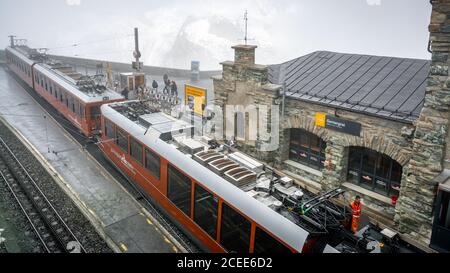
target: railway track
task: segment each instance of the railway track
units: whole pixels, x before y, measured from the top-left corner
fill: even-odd
[[[86,250],[61,216],[38,185],[34,179],[1,136],[0,139],[0,182],[5,183],[28,221],[37,238],[41,243],[44,251],[50,253],[85,253]]]

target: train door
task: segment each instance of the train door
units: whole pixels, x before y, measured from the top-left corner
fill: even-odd
[[[88,107],[86,107],[86,111],[89,118],[89,124],[92,133],[95,134],[99,133],[99,132],[101,128],[101,120],[100,109],[100,105],[91,105]]]
[[[434,220],[431,239],[430,246],[431,247],[441,252],[450,252],[450,182],[446,182],[447,185],[440,185],[436,201]]]

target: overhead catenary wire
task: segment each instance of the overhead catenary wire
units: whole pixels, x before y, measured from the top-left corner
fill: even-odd
[[[82,46],[96,44],[114,40],[118,40],[134,36],[133,34],[129,34],[129,35],[116,36],[104,39],[97,40],[86,42],[76,42],[69,45],[60,46],[52,47],[46,47],[49,51],[53,51],[55,50],[72,48]]]

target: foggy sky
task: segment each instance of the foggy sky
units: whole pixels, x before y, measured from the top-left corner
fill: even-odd
[[[114,61],[130,62],[132,58],[133,42],[133,28],[139,26],[142,58],[146,65],[167,66],[188,69],[191,60],[200,60],[202,70],[220,68],[219,62],[233,59],[232,45],[242,43],[243,33],[243,13],[248,8],[250,43],[258,45],[256,62],[264,64],[280,63],[319,50],[326,50],[338,52],[430,59],[430,54],[426,51],[429,35],[427,28],[430,20],[431,6],[428,0],[242,0],[217,1],[213,0],[168,0],[164,1],[148,0],[41,0],[37,1],[21,0],[0,0],[0,48],[9,45],[8,35],[13,34],[28,39],[30,47],[49,47],[52,54],[96,58]]]

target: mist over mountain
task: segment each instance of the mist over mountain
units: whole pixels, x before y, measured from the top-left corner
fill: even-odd
[[[51,48],[48,53],[131,63],[134,46],[133,27],[139,27],[142,60],[147,65],[189,68],[192,60],[200,61],[200,69],[205,70],[220,69],[220,62],[233,59],[232,45],[243,43],[244,31],[244,11],[249,10],[249,43],[258,45],[256,61],[263,64],[280,63],[319,50],[327,50],[340,52],[418,58],[429,58],[427,48],[429,16],[422,10],[431,8],[428,1],[410,0],[371,1],[363,0],[304,0],[300,1],[278,0],[240,0],[218,1],[212,0],[168,1],[144,0],[125,1],[117,0],[42,0],[38,1],[16,0],[3,0],[0,15],[0,46],[5,47],[8,43],[8,35],[12,34],[28,39],[30,46]]]

